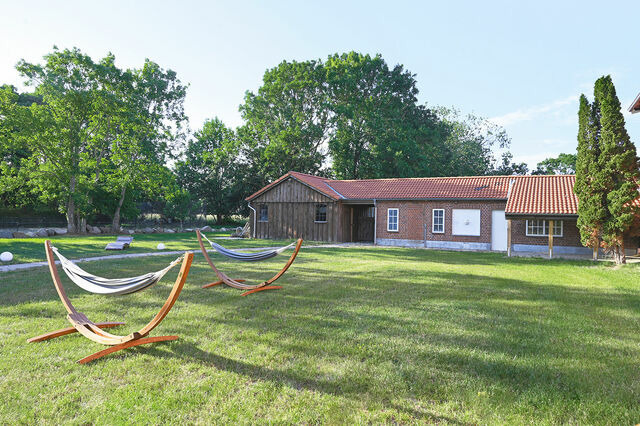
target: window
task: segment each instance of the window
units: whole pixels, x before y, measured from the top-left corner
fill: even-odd
[[[526,220],[526,236],[548,236],[549,226],[549,220],[535,219],[533,220]],[[559,220],[555,220],[554,222],[553,237],[563,237],[563,221]]]
[[[258,221],[261,222],[268,222],[268,205],[266,204],[261,204],[259,208],[259,214]]]
[[[398,230],[398,224],[399,210],[396,208],[390,208],[389,210],[388,208],[387,223],[387,231],[393,232],[397,232]]]
[[[326,223],[327,221],[327,205],[325,204],[316,204],[315,207],[315,222],[318,223]]]
[[[444,216],[444,209],[432,209],[432,233],[444,233],[444,225],[445,221]]]

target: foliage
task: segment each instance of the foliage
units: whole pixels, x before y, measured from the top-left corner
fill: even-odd
[[[140,70],[120,70],[115,64],[115,57],[109,54],[97,63],[77,49],[60,51],[55,47],[53,52],[45,56],[45,64],[32,64],[22,60],[16,68],[35,89],[35,94],[20,96],[8,88],[3,88],[0,100],[0,152],[5,153],[22,149],[19,164],[5,155],[0,173],[6,187],[13,188],[15,182],[28,182],[30,188],[42,201],[55,203],[66,214],[69,232],[84,232],[86,218],[97,212],[97,208],[112,205],[113,226],[117,229],[127,190],[133,190],[133,196],[141,194],[140,189],[153,188],[156,168],[164,166],[176,140],[182,135],[181,126],[186,119],[182,105],[186,91],[173,71],[165,71],[148,59]],[[104,197],[116,200],[113,205]]]
[[[635,202],[638,198],[638,184],[640,180],[640,166],[635,147],[626,131],[620,103],[610,76],[598,78],[594,86],[594,100],[591,106],[583,95],[580,100],[576,192],[580,200],[578,224],[583,242],[595,247],[599,239],[605,248],[613,252],[617,263],[625,263],[624,246],[624,234],[630,230],[640,212]]]
[[[504,152],[501,158],[501,162],[488,174],[497,175],[524,175],[528,174],[528,167],[526,163],[515,163],[512,161],[513,155],[509,152]]]
[[[502,163],[499,163],[494,154],[494,149],[508,149],[511,141],[505,129],[486,119],[473,114],[461,117],[460,112],[453,108],[439,107],[436,112],[448,130],[444,149],[445,155],[438,161],[444,168],[439,175],[444,176],[466,176],[496,174],[526,174],[528,170],[522,168],[523,164],[518,165],[511,163],[511,154],[506,152],[502,159]]]
[[[241,201],[246,194],[244,187],[242,164],[238,164],[239,143],[234,131],[226,127],[219,118],[205,121],[203,128],[195,133],[194,138],[189,141],[186,148],[184,160],[175,165],[179,184],[204,204],[204,213],[216,215],[217,223],[222,223],[223,217],[237,212]]]
[[[574,174],[576,171],[577,154],[570,154],[562,153],[554,158],[548,158],[538,163],[536,169],[532,171],[532,174],[537,175]]]
[[[271,181],[291,170],[314,174],[320,173],[325,165],[327,139],[330,131],[330,109],[328,103],[324,68],[320,61],[290,62],[284,61],[276,67],[265,72],[262,85],[255,94],[248,91],[245,96],[244,102],[240,107],[240,111],[246,123],[239,131],[245,144],[242,155],[247,159],[253,175],[262,177],[263,182]]]

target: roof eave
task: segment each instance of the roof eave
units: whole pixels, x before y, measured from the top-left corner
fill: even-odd
[[[636,97],[631,105],[628,110],[629,110],[630,113],[634,114],[640,112],[640,92]]]

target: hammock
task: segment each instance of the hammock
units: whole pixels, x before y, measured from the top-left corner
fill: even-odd
[[[209,240],[204,234],[200,233],[210,244],[213,249],[217,252],[229,258],[236,260],[248,262],[265,260],[273,257],[281,253],[286,250],[295,246],[297,242],[294,242],[284,247],[253,253],[245,253],[227,249],[220,245]]]
[[[128,278],[116,279],[109,279],[93,275],[85,271],[61,254],[58,249],[52,246],[53,252],[60,261],[61,266],[69,278],[77,285],[86,291],[97,294],[114,295],[121,295],[133,293],[143,290],[158,282],[171,269],[182,260],[182,256],[174,261],[165,268],[157,272],[148,273],[140,276]]]
[[[218,269],[212,261],[208,254],[202,239],[203,235],[206,238],[199,230],[196,230],[197,239],[203,255],[218,277],[218,281],[202,286],[204,288],[225,284],[233,288],[244,290],[243,296],[257,292],[266,290],[279,289],[283,287],[271,285],[287,271],[294,261],[303,243],[303,239],[298,239],[295,243],[295,248],[288,261],[282,269],[275,275],[271,278],[261,283],[253,285],[245,284],[243,279],[233,279],[228,276]],[[270,258],[292,246],[293,244],[282,248],[268,251],[274,253],[269,256]],[[214,249],[219,250],[214,246],[219,246],[207,239]]]
[[[176,340],[179,336],[173,335],[148,337],[149,333],[161,323],[175,303],[185,283],[193,258],[193,254],[187,252],[163,270],[137,277],[122,279],[106,279],[89,274],[78,267],[59,253],[47,239],[45,243],[45,250],[49,267],[54,285],[62,303],[68,313],[67,318],[72,326],[47,333],[28,339],[29,342],[39,342],[78,332],[87,338],[97,343],[110,346],[78,361],[83,364],[93,361],[111,353],[132,347],[152,343]],[[182,261],[182,265],[171,292],[162,307],[149,323],[137,331],[125,336],[120,336],[109,333],[103,329],[123,325],[123,322],[93,322],[75,308],[66,294],[55,263],[55,256],[59,258],[63,268],[71,280],[82,288],[86,290],[103,294],[126,294],[141,290],[159,281],[173,266]]]

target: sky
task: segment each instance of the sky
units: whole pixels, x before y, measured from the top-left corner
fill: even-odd
[[[576,152],[578,98],[582,92],[591,99],[596,78],[610,73],[621,101],[628,130],[633,141],[640,145],[640,114],[630,115],[626,110],[640,90],[640,39],[637,18],[640,14],[640,1],[435,1],[232,1],[114,1],[107,2],[69,1],[0,1],[0,84],[23,85],[14,65],[21,59],[36,63],[56,45],[60,48],[77,47],[97,60],[112,51],[120,68],[141,67],[146,57],[175,72],[190,87],[184,104],[192,129],[198,129],[207,118],[218,117],[233,128],[243,123],[238,108],[247,90],[254,91],[260,86],[264,71],[285,60],[325,59],[332,54],[352,51],[382,55],[389,65],[401,64],[417,77],[420,103],[451,107],[488,118],[505,128],[512,140],[511,149],[515,161],[526,162],[533,167],[539,161],[563,152]]]

